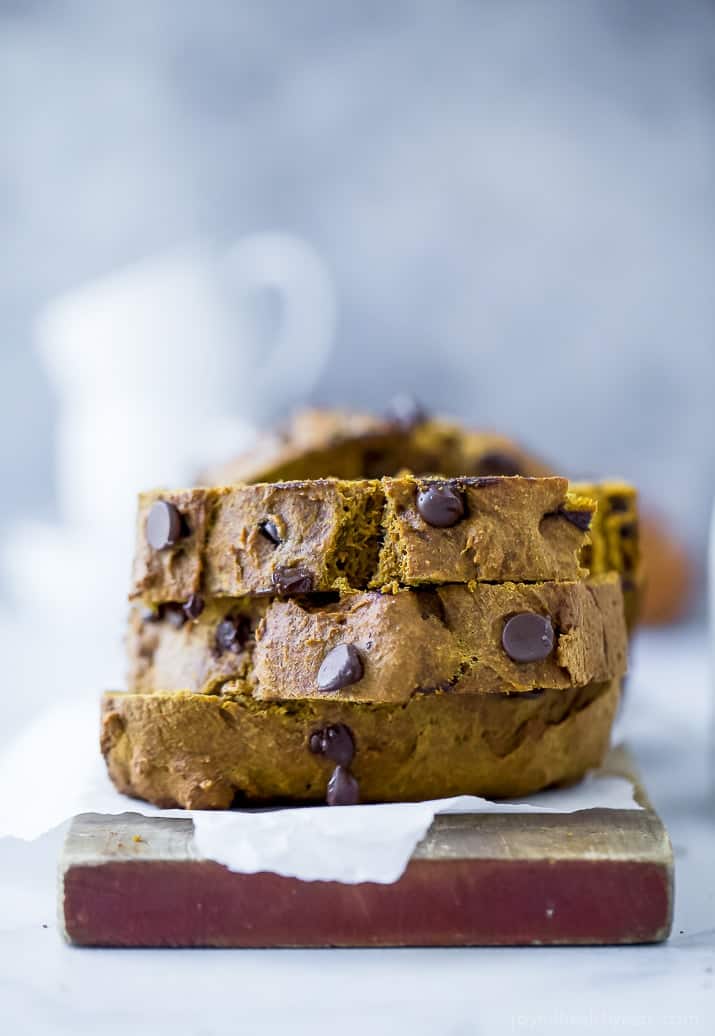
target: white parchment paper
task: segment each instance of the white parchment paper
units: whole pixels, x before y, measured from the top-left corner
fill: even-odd
[[[117,793],[109,781],[98,748],[98,707],[89,705],[63,706],[42,715],[0,758],[0,835],[31,840],[80,812],[94,812],[114,815],[129,812],[152,816],[192,817],[198,854],[242,873],[269,871],[306,880],[392,883],[401,876],[417,843],[426,833],[436,813],[453,812],[481,813],[494,812],[566,813],[593,808],[638,809],[631,782],[623,778],[592,774],[575,787],[539,793],[519,802],[497,802],[470,796],[403,804],[385,804],[348,807],[304,807],[267,810],[200,811],[162,810]]]

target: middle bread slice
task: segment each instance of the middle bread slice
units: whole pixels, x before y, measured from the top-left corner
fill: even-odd
[[[193,617],[178,603],[133,608],[128,638],[129,686],[133,691],[174,690],[271,700],[335,698],[344,701],[407,702],[413,695],[434,692],[469,693],[521,693],[536,689],[565,689],[619,678],[626,670],[627,642],[620,577],[613,573],[589,579],[557,582],[448,585],[386,594],[377,592],[290,598],[230,597],[194,600]]]

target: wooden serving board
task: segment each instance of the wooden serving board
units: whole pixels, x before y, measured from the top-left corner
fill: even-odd
[[[61,863],[60,912],[67,940],[78,945],[125,947],[319,947],[607,944],[657,942],[667,938],[671,926],[673,887],[672,850],[664,826],[636,784],[644,810],[590,810],[568,814],[458,814],[437,816],[427,835],[417,847],[402,877],[392,885],[307,882],[270,873],[240,874],[196,854],[191,819],[151,818],[129,813],[118,816],[87,814],[75,818],[68,834]],[[605,772],[626,772],[624,755],[611,756]]]

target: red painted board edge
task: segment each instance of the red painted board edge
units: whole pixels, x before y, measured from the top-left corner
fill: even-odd
[[[592,945],[656,942],[667,938],[671,926],[672,877],[668,867],[652,862],[595,860],[536,861],[472,860],[432,861],[412,860],[401,879],[392,885],[301,881],[271,873],[239,874],[211,861],[133,861],[70,866],[64,875],[63,910],[67,938],[76,945],[116,947],[292,947]]]

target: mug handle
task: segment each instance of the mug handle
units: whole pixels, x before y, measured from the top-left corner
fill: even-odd
[[[302,402],[321,374],[334,342],[337,314],[336,297],[333,280],[322,258],[309,243],[298,237],[283,232],[261,232],[245,236],[229,247],[223,258],[224,287],[231,298],[237,333],[236,346],[243,351],[253,346],[249,409],[269,413]],[[279,317],[269,345],[256,357],[257,345],[248,341],[256,332],[250,318],[250,297],[267,289],[273,291],[279,298]]]

